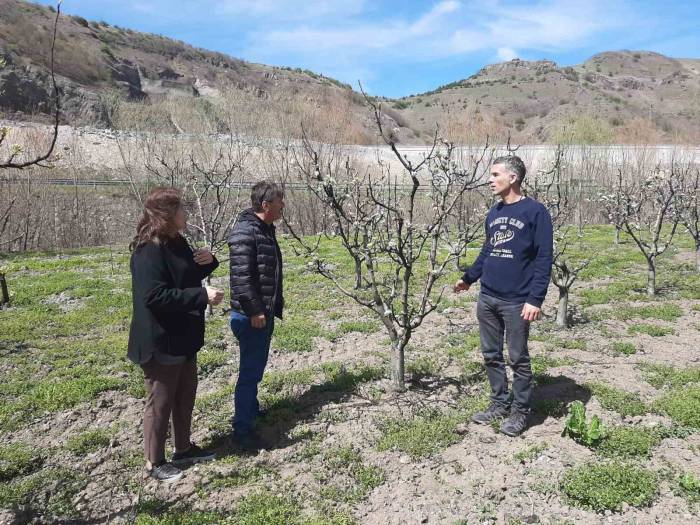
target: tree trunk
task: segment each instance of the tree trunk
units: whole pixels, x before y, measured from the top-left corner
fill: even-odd
[[[656,282],[655,284],[656,277],[656,273],[655,264],[653,259],[648,259],[648,275],[647,290],[647,294],[652,296],[656,294]]]
[[[6,305],[9,305],[10,301],[9,293],[5,274],[0,272],[0,308]]]
[[[559,298],[557,315],[556,320],[556,324],[561,327],[566,328],[568,327],[568,310],[569,292],[568,288],[564,287],[559,287]]]
[[[355,263],[355,289],[358,290],[362,288],[362,260],[356,257],[354,261]]]
[[[696,271],[700,273],[700,242],[696,242],[696,249],[695,253],[696,263]]]
[[[620,243],[620,228],[617,228],[616,226],[615,233],[615,245],[619,245]]]
[[[401,392],[405,391],[405,367],[404,346],[400,340],[392,341],[392,357],[391,378],[393,382],[393,387],[396,392]]]

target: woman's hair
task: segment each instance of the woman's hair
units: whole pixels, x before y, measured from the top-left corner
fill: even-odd
[[[178,232],[175,222],[175,215],[182,204],[181,191],[171,187],[155,187],[149,193],[144,204],[144,213],[137,226],[137,232],[129,246],[130,251],[148,242],[159,243],[176,237]]]

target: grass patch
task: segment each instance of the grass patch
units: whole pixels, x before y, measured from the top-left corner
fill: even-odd
[[[284,371],[273,371],[267,372],[264,376],[260,386],[270,391],[278,391],[286,388],[290,388],[295,386],[308,385],[312,384],[317,375],[317,371],[311,367],[306,369]]]
[[[674,388],[700,382],[700,367],[690,367],[682,369],[677,369],[669,365],[647,363],[643,363],[637,366],[643,373],[644,380],[656,388],[670,387]]]
[[[24,476],[36,471],[40,468],[43,462],[42,456],[34,447],[21,443],[11,444],[0,446],[0,481],[5,482],[19,476]]]
[[[454,414],[441,414],[436,412],[423,416],[418,416],[408,420],[398,419],[389,419],[382,421],[379,425],[382,435],[378,444],[378,450],[383,451],[392,450],[406,453],[415,459],[431,455],[441,451],[460,440],[460,436],[454,430],[462,419]]]
[[[543,399],[533,401],[533,409],[536,413],[544,415],[548,417],[558,418],[563,417],[568,413],[567,403],[565,401],[554,399]]]
[[[641,467],[619,462],[606,462],[604,463],[589,463],[570,470],[565,474],[562,483],[562,490],[570,502],[577,506],[601,512],[608,510],[615,511],[621,511],[623,503],[636,507],[649,506],[654,500],[658,492],[658,481],[654,473]]]
[[[109,445],[111,440],[111,434],[108,430],[102,429],[97,429],[93,430],[89,430],[78,435],[70,437],[67,444],[67,449],[77,455],[82,455],[96,451]]]
[[[637,348],[633,343],[629,342],[615,341],[611,346],[612,351],[620,354],[627,355],[632,355],[637,352]]]
[[[665,303],[667,304],[660,304],[640,306],[620,306],[613,309],[602,311],[596,314],[596,318],[607,318],[620,320],[643,319],[657,319],[672,322],[685,315],[683,310],[679,305]]]
[[[690,472],[685,472],[677,479],[677,488],[676,492],[688,500],[689,503],[694,504],[700,503],[700,478]]]
[[[636,393],[631,393],[602,383],[594,382],[586,385],[592,395],[596,397],[603,408],[616,412],[623,416],[636,416],[646,414],[648,410],[645,404]]]
[[[248,465],[241,466],[226,474],[218,473],[211,478],[206,486],[207,490],[212,489],[216,490],[234,488],[271,479],[277,475],[276,471],[270,467],[265,465]],[[204,494],[203,486],[198,490]]]
[[[532,461],[538,457],[545,450],[549,447],[547,442],[540,443],[528,446],[515,453],[513,457],[515,461],[523,464]]]
[[[322,386],[322,390],[338,392],[348,392],[352,391],[360,384],[380,379],[384,377],[384,368],[366,365],[356,365],[350,368],[340,363],[334,362],[322,364],[322,371],[325,377],[325,380]]]
[[[229,523],[239,525],[289,525],[301,523],[301,511],[297,503],[290,496],[275,494],[269,491],[260,491],[245,496],[235,508],[229,519]]]
[[[335,502],[348,503],[356,503],[366,498],[373,489],[385,482],[385,476],[383,470],[378,467],[364,464],[359,452],[351,446],[346,447],[333,448],[323,454],[324,469],[319,472],[316,476],[321,485],[320,495],[323,499]]]
[[[660,337],[676,333],[675,332],[674,329],[669,327],[664,327],[656,325],[641,323],[636,323],[628,327],[628,333],[632,335],[637,334],[645,334],[654,337]]]
[[[653,407],[656,411],[668,416],[678,424],[696,429],[700,429],[700,385],[693,385],[691,386],[681,387],[670,391],[654,402]]]
[[[73,498],[86,485],[86,478],[68,469],[46,469],[8,483],[0,485],[0,508],[14,508],[21,507],[55,517],[73,518],[77,516],[77,512],[72,502]]]
[[[344,321],[340,323],[337,329],[340,334],[343,335],[354,332],[368,334],[377,332],[380,328],[379,323],[375,320],[354,320],[350,321]]]
[[[412,375],[414,379],[418,379],[426,377],[437,377],[440,373],[440,367],[436,359],[429,356],[421,356],[408,362],[406,366],[406,371]]]
[[[295,317],[291,317],[275,326],[273,346],[283,352],[309,352],[315,350],[314,337],[320,336],[322,332],[318,323],[307,318]]]
[[[451,334],[444,338],[444,343],[445,351],[448,356],[457,359],[469,359],[480,347],[480,336],[478,331],[472,331],[465,334],[459,333]]]
[[[619,426],[611,429],[597,448],[597,452],[603,456],[627,458],[638,457],[643,457],[647,458],[651,457],[652,449],[661,442],[661,437],[660,433],[652,429],[633,426]]]

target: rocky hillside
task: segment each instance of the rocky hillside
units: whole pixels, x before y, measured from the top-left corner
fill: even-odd
[[[516,140],[535,143],[569,139],[587,142],[685,142],[696,143],[700,141],[700,59],[675,59],[651,52],[620,51],[597,54],[582,64],[572,67],[561,67],[549,60],[527,62],[516,59],[509,62],[486,66],[474,75],[432,91],[395,101],[393,105],[412,126],[424,133],[429,132],[437,121],[461,134],[489,132],[493,136],[509,129]]]
[[[455,139],[480,142],[487,135],[502,140],[510,134],[514,141],[533,143],[551,142],[700,143],[700,59],[675,59],[649,52],[604,52],[575,67],[561,67],[549,60],[530,62],[518,60],[487,66],[474,75],[426,93],[383,102],[387,127],[401,144],[420,144],[429,141],[438,122],[445,133]],[[259,112],[267,103],[267,111],[285,112],[268,102],[283,95],[301,115],[314,108],[313,120],[323,120],[328,128],[350,129],[341,140],[363,144],[372,143],[377,139],[373,124],[361,96],[349,86],[310,71],[255,64],[156,35],[139,32],[75,16],[61,16],[56,46],[56,70],[63,93],[64,121],[71,124],[115,125],[112,109],[116,99],[153,105],[179,96],[211,101],[232,90],[246,94],[251,112]],[[40,120],[51,111],[51,90],[48,73],[50,41],[55,13],[52,9],[19,0],[0,0],[0,119]]]
[[[358,142],[373,141],[372,127],[361,96],[346,85],[308,70],[275,67],[247,62],[218,53],[196,48],[179,41],[118,27],[103,21],[89,21],[77,16],[62,15],[59,21],[55,57],[58,80],[63,93],[64,121],[73,124],[110,125],[109,107],[116,94],[122,100],[152,102],[174,97],[218,97],[223,90],[240,90],[251,96],[251,101],[267,99],[272,92],[317,105],[332,107],[342,104],[348,108],[352,124],[360,130]],[[0,119],[40,119],[50,113],[52,105],[49,71],[50,47],[55,12],[52,8],[17,0],[0,0]]]

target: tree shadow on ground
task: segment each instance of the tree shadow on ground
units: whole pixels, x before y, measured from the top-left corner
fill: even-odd
[[[257,429],[265,441],[265,449],[270,450],[285,448],[305,439],[305,437],[290,437],[288,433],[300,423],[311,422],[327,407],[331,405],[339,405],[346,402],[352,397],[357,397],[357,387],[362,384],[377,379],[376,371],[369,369],[350,370],[342,368],[322,383],[313,385],[301,395],[297,397],[292,394],[278,398],[264,408],[265,415],[257,420]],[[212,441],[211,447],[219,450],[219,457],[240,453],[231,446],[229,436],[221,436]],[[370,406],[376,403],[370,399],[360,399],[354,406]],[[338,406],[339,411],[344,407]]]

